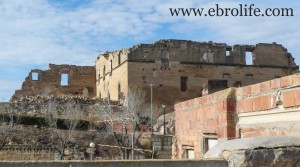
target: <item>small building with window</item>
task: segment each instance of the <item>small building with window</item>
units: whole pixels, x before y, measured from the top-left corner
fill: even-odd
[[[292,75],[238,88],[233,87],[211,93],[200,97],[177,103],[175,106],[175,122],[176,150],[175,158],[180,159],[200,159],[207,151],[212,149],[217,143],[238,138],[243,138],[263,136],[280,136],[284,135],[291,136],[300,137],[300,88],[300,73]]]

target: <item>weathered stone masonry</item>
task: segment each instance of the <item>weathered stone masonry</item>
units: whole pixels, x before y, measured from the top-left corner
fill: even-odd
[[[143,89],[146,93],[146,101],[150,103],[150,83],[154,83],[153,90],[153,102],[160,106],[164,101],[168,106],[172,106],[176,102],[182,101],[201,96],[203,91],[203,84],[207,84],[209,80],[219,79],[226,80],[229,87],[236,86],[245,86],[284,76],[298,72],[298,66],[295,65],[294,60],[290,53],[281,45],[275,43],[271,44],[243,45],[239,45],[229,46],[223,43],[203,42],[197,42],[181,40],[161,40],[151,44],[142,44],[134,46],[130,48],[111,52],[107,52],[97,58],[96,63],[97,96],[103,98],[109,98],[113,100],[117,100],[126,95],[128,87],[135,86]],[[252,65],[246,64],[246,53],[252,53]]]
[[[70,95],[75,95],[89,97],[95,97],[96,85],[96,81],[95,77],[96,73],[95,71],[95,67],[91,66],[86,66],[64,65],[59,65],[49,64],[49,69],[44,71],[37,69],[32,70],[26,78],[22,86],[21,90],[18,90],[17,89],[11,100],[18,99],[23,96],[33,96],[40,95],[44,96],[51,95],[57,96]],[[66,75],[66,83],[62,84],[62,80],[63,76],[61,75]]]
[[[154,105],[160,106],[163,102],[167,104],[167,112],[173,111],[173,106],[176,102],[183,101],[200,96],[206,93],[207,84],[215,80],[223,80],[225,85],[229,87],[236,87],[249,85],[292,74],[298,72],[298,67],[290,53],[281,45],[275,43],[269,44],[260,43],[256,45],[237,45],[229,46],[223,43],[203,42],[198,42],[182,40],[161,40],[151,44],[142,44],[134,46],[128,49],[124,49],[111,52],[106,52],[97,58],[95,67],[91,66],[58,65],[50,64],[48,70],[44,71],[36,69],[31,71],[22,86],[22,89],[16,91],[12,99],[17,99],[23,96],[50,95],[58,96],[67,95],[78,95],[88,97],[93,97],[108,98],[115,101],[127,96],[129,87],[137,87],[143,89],[146,94],[146,103],[150,103],[150,83],[153,83],[153,101]],[[247,53],[252,53],[252,60],[250,65],[246,63],[246,57]],[[64,84],[61,83],[63,75],[67,75],[69,81]]]

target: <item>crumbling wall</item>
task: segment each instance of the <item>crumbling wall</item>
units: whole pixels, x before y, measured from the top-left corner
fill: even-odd
[[[282,45],[274,43],[270,44],[260,43],[256,45],[256,47],[252,50],[254,61],[253,65],[258,65],[277,66],[287,66],[292,67],[296,66],[294,60],[294,59],[291,54],[287,51],[287,49],[282,46]]]
[[[142,44],[134,46],[130,48],[130,52],[128,55],[129,60],[149,60],[158,62],[167,61],[171,63],[182,62],[192,62],[215,63],[225,63],[225,58],[226,44],[221,43],[203,42],[199,42],[183,40],[159,40],[152,44]]]
[[[142,44],[136,45],[131,48],[127,49],[128,55],[128,60],[153,61],[162,63],[167,60],[171,63],[182,62],[204,63],[225,64],[254,65],[280,66],[291,67],[295,67],[294,59],[288,51],[281,45],[276,43],[268,44],[263,43],[259,43],[255,45],[236,45],[230,46],[224,43],[216,43],[211,41],[205,42],[200,42],[184,40],[160,40],[150,44]],[[249,52],[250,59],[253,59],[248,64],[246,61],[246,57]]]
[[[62,65],[49,64],[49,69],[45,71],[37,69],[32,70],[26,78],[20,90],[16,90],[14,96],[13,94],[12,100],[18,99],[24,96],[34,96],[39,95],[43,96],[52,95],[56,96],[71,95],[81,96],[88,97],[94,97],[96,89],[96,77],[95,67],[89,66]]]
[[[249,85],[292,74],[298,72],[298,66],[296,66],[292,58],[285,48],[278,44],[237,45],[229,46],[223,43],[205,42],[199,42],[183,40],[160,40],[150,44],[142,44],[136,45],[130,48],[111,52],[106,52],[97,58],[96,62],[97,80],[97,97],[104,98],[109,98],[112,100],[118,100],[122,97],[126,97],[128,87],[135,87],[142,88],[146,93],[146,102],[150,103],[151,89],[150,84],[153,83],[153,103],[160,106],[164,102],[169,106],[173,106],[174,103],[201,96],[202,94],[203,84],[210,80],[218,79],[221,80],[227,80],[228,87],[237,87]],[[246,52],[250,52],[252,56],[251,64],[246,64]]]

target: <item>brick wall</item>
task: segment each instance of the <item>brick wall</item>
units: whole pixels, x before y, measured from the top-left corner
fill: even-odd
[[[184,152],[182,146],[187,146],[194,147],[195,154],[195,158],[198,159],[201,157],[204,151],[202,146],[203,139],[207,133],[207,135],[216,135],[220,139],[230,139],[235,138],[235,133],[234,106],[234,88],[231,88],[221,91],[205,96],[180,103],[175,105],[176,116],[176,120],[175,124],[177,141],[178,149],[178,158],[181,158]]]
[[[228,140],[238,138],[261,136],[270,135],[279,135],[300,136],[300,73],[293,75],[239,88],[231,88],[201,97],[182,102],[175,105],[175,123],[178,152],[178,158],[182,158],[185,146],[193,147],[195,152],[195,159],[200,158],[206,149],[204,149],[205,145],[204,140],[205,136],[216,136],[219,140]]]
[[[283,135],[300,136],[300,128],[298,128],[300,120],[299,118],[300,96],[300,75],[298,74],[288,76],[240,88],[236,89],[236,94],[237,102],[236,107],[239,119],[239,122],[236,128],[239,137],[251,137],[269,135]]]

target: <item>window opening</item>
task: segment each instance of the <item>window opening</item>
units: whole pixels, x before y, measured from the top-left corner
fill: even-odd
[[[32,72],[32,80],[38,80],[39,76],[40,75],[36,72]]]
[[[61,74],[61,86],[68,86],[68,74]]]
[[[246,51],[246,65],[253,65],[253,57],[252,52],[248,51]]]
[[[187,87],[188,89],[187,85],[188,77],[182,77],[180,78],[181,86],[181,91],[187,91]]]

